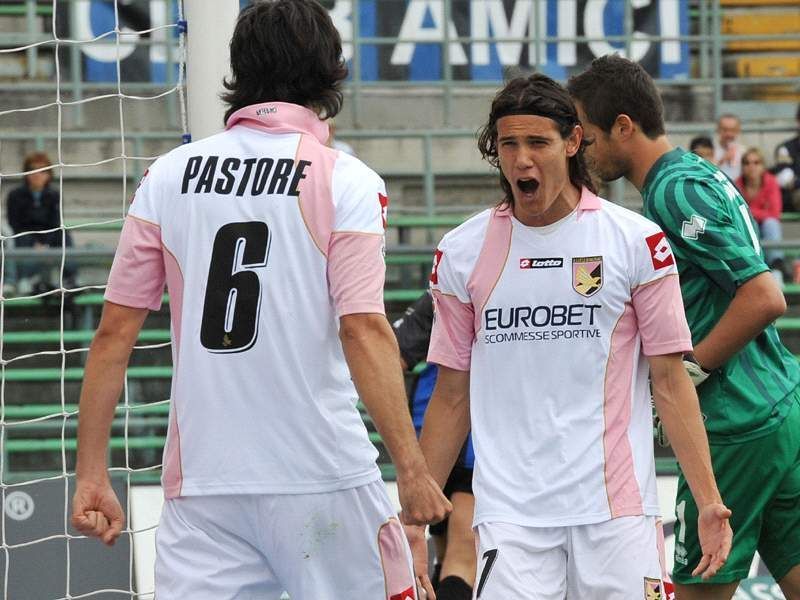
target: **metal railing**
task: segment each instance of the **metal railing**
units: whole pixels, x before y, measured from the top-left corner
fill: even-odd
[[[363,31],[362,23],[369,12],[387,7],[407,6],[403,0],[351,0],[349,14],[333,18],[343,31],[346,53],[350,59],[351,78],[346,88],[353,123],[356,128],[364,125],[363,106],[366,92],[375,88],[414,90],[420,86],[439,90],[443,104],[443,127],[450,126],[455,91],[460,89],[491,90],[497,87],[502,75],[492,80],[465,79],[456,74],[457,63],[477,46],[490,43],[489,54],[504,44],[529,48],[529,68],[552,66],[547,57],[566,44],[573,49],[600,45],[631,55],[646,44],[678,44],[681,53],[687,53],[685,72],[676,77],[655,77],[662,88],[690,86],[694,94],[710,94],[714,117],[729,110],[728,102],[737,98],[738,93],[756,90],[764,84],[783,85],[800,92],[800,83],[797,77],[729,77],[724,73],[723,56],[728,42],[751,40],[778,41],[797,40],[797,33],[761,35],[725,34],[721,33],[723,12],[720,0],[668,0],[682,21],[677,32],[644,32],[635,30],[637,7],[629,0],[618,0],[609,4],[623,9],[622,32],[598,35],[579,35],[576,24],[569,33],[548,31],[547,19],[561,19],[558,12],[554,18],[546,11],[555,10],[549,0],[518,0],[513,9],[527,10],[527,22],[520,35],[500,34],[491,37],[461,34],[457,28],[441,24],[464,21],[464,15],[456,9],[467,4],[464,0],[444,0],[436,28],[416,28],[417,35],[401,35],[400,24],[395,24],[397,35],[377,35],[371,31]],[[88,97],[91,93],[116,90],[118,83],[86,82],[82,52],[88,40],[78,41],[74,29],[76,0],[59,0],[72,28],[69,37],[54,41],[51,23],[43,26],[40,20],[52,16],[52,4],[26,0],[21,4],[0,6],[0,16],[14,14],[25,21],[25,32],[0,32],[0,53],[25,52],[26,77],[14,83],[15,91],[53,89],[53,82],[36,80],[39,57],[44,53],[51,56],[56,45],[68,52],[68,76],[61,81],[61,90],[75,101]],[[399,45],[421,44],[438,56],[439,76],[413,82],[401,75],[370,77],[364,70],[366,62]],[[174,84],[177,42],[169,37],[178,30],[173,17],[172,1],[164,0],[164,15],[158,17],[175,30],[165,35],[136,36],[136,46],[163,48],[166,78],[163,83],[133,82],[123,84],[126,90],[145,93],[162,91]],[[90,40],[97,47],[118,44],[114,34]],[[170,122],[177,124],[176,102],[169,102]],[[79,104],[76,108],[76,125],[84,126],[84,117]],[[585,3],[567,3],[576,11],[570,18],[578,19],[578,6],[585,7]],[[120,35],[120,43],[129,44],[134,34]],[[435,0],[424,3],[429,9],[441,6]],[[512,17],[504,13],[508,30]],[[386,59],[382,65],[392,68],[391,59]],[[500,0],[486,0],[487,6]],[[658,2],[647,10],[657,10]]]
[[[403,212],[420,212],[430,215],[451,211],[464,213],[465,206],[443,207],[437,203],[438,188],[436,179],[449,176],[458,176],[473,178],[483,176],[490,178],[495,176],[495,172],[484,162],[480,168],[454,169],[435,160],[435,142],[442,140],[452,140],[473,143],[476,135],[475,130],[461,129],[443,129],[430,131],[396,130],[343,130],[336,135],[340,138],[351,141],[360,140],[415,140],[419,145],[418,164],[407,164],[399,168],[374,165],[379,174],[388,179],[408,178],[421,181],[423,203],[421,207],[403,207]],[[129,183],[138,180],[151,160],[144,156],[147,142],[173,142],[176,146],[181,143],[179,131],[148,132],[144,131],[129,131],[124,134],[133,151],[132,155],[115,157],[132,163],[125,170]],[[60,136],[56,131],[19,132],[0,132],[0,144],[11,141],[32,143],[35,149],[44,150]],[[119,179],[123,171],[92,174],[82,173],[82,168],[68,165],[54,171],[54,181],[80,178],[88,180]],[[697,123],[667,123],[668,134],[679,136],[696,135],[709,135],[715,126],[712,122]],[[785,122],[759,124],[745,122],[742,127],[742,134],[785,133],[788,138],[797,128]],[[60,135],[61,141],[119,140],[119,132],[63,131]],[[625,190],[621,185],[610,185],[607,196],[611,200],[621,204]],[[1,189],[7,189],[9,178],[7,173],[0,172]],[[121,216],[121,211],[116,211],[114,216]]]

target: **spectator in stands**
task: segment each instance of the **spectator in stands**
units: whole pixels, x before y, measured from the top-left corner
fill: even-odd
[[[444,493],[453,505],[453,510],[447,519],[428,527],[434,541],[436,556],[436,562],[430,581],[438,600],[470,600],[475,579],[476,565],[475,539],[472,527],[475,500],[472,489],[474,454],[471,438],[468,438],[444,486]],[[428,353],[433,322],[433,301],[430,292],[426,292],[406,310],[404,316],[393,323],[404,370],[412,369],[417,365],[424,362]],[[414,425],[419,434],[422,428],[424,416],[437,379],[438,369],[435,364],[428,364],[416,379],[411,395],[411,412]],[[427,541],[421,528],[406,528],[415,556],[415,569],[420,588],[427,589],[428,580]]]
[[[772,170],[782,191],[783,210],[800,210],[800,104],[798,104],[796,115],[798,130],[798,135],[780,144],[775,151],[775,166]]]
[[[738,116],[731,114],[724,114],[719,118],[717,126],[717,142],[714,152],[714,162],[731,180],[735,180],[741,175],[741,160],[743,149],[738,140],[741,129],[741,123]]]
[[[742,174],[735,182],[746,201],[754,218],[758,224],[761,239],[767,241],[780,241],[782,237],[781,221],[782,205],[780,190],[775,177],[766,170],[764,156],[758,148],[752,147],[746,150],[741,160]],[[770,268],[783,274],[784,270],[783,251],[776,249],[765,249],[765,259]]]
[[[7,200],[7,212],[9,225],[15,235],[24,234],[14,238],[15,248],[61,248],[64,242],[68,248],[72,246],[72,239],[69,233],[61,229],[60,192],[51,186],[52,176],[51,161],[45,152],[33,152],[26,156],[23,163],[24,184],[10,191]],[[50,267],[57,263],[38,262],[34,263],[21,261],[17,266],[20,288],[26,291],[29,286],[38,291],[53,287],[50,278]],[[73,287],[77,269],[67,262],[64,269],[64,287]]]
[[[713,141],[708,136],[700,136],[693,138],[690,142],[690,151],[711,162],[714,162],[714,148]]]

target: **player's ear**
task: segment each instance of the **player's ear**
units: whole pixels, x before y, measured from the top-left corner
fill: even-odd
[[[583,130],[581,125],[575,125],[572,131],[566,139],[565,141],[566,151],[566,155],[570,157],[574,156],[579,150],[583,136]]]
[[[618,114],[612,127],[612,134],[616,134],[619,140],[627,140],[632,136],[635,130],[635,125],[632,119],[627,114]]]

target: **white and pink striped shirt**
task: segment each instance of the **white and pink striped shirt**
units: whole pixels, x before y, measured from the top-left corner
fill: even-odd
[[[436,253],[431,281],[436,311],[428,361],[469,372],[472,431],[476,457],[473,486],[476,499],[475,523],[498,521],[527,526],[563,526],[594,523],[625,515],[658,515],[647,356],[684,352],[693,348],[683,309],[675,261],[659,226],[584,189],[577,209],[559,221],[546,227],[529,227],[516,220],[508,208],[485,210],[443,237]]]
[[[310,109],[277,102],[249,106],[231,115],[226,132],[172,150],[152,165],[135,194],[109,278],[106,300],[127,306],[158,309],[166,280],[170,296],[173,366],[170,419],[162,479],[166,496],[244,493],[315,493],[358,486],[378,479],[377,454],[356,408],[357,398],[338,336],[338,316],[355,313],[384,313],[383,288],[385,270],[383,252],[387,199],[383,180],[358,159],[325,146],[329,128]]]

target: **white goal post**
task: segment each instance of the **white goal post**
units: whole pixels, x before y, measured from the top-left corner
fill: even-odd
[[[239,9],[239,0],[184,0],[184,13],[187,24],[187,42],[186,75],[188,126],[192,140],[198,140],[218,132],[223,129],[223,117],[225,108],[219,96],[224,89],[222,85],[223,78],[229,76],[229,44]]]

